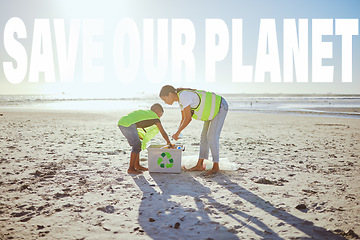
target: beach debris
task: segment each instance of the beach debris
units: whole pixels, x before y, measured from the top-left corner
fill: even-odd
[[[28,210],[35,211],[36,210],[35,206],[31,206],[25,209]]]
[[[50,206],[50,204],[48,203],[42,206],[38,207],[37,211],[40,212],[45,208]]]
[[[265,230],[264,233],[267,234],[271,235],[273,233]]]
[[[30,173],[30,175],[34,175],[35,177],[39,177],[43,174],[39,171],[37,169],[36,172],[32,173]]]
[[[138,231],[140,233],[144,233],[145,231],[139,227],[135,227],[133,230],[134,232]]]
[[[330,123],[323,123],[319,124],[314,124],[317,126],[327,126],[342,127],[348,127],[349,129],[349,126],[347,125],[342,124],[338,124],[334,123],[336,124]]]
[[[32,190],[29,186],[28,184],[25,184],[20,187],[20,192],[21,192],[26,189],[31,190]]]
[[[31,212],[23,211],[21,212],[14,212],[10,214],[13,217],[19,218],[24,216],[26,216],[18,221],[22,222],[26,222],[29,221],[32,217],[33,213],[32,215]],[[27,205],[22,205],[17,208],[22,208]]]
[[[260,178],[259,180],[255,181],[255,183],[266,184],[273,184],[276,182],[267,179],[265,178]]]
[[[124,178],[121,177],[114,179],[119,182],[125,181],[124,180]]]
[[[248,172],[248,170],[244,168],[239,167],[235,170],[238,171],[243,171]]]
[[[331,212],[340,211],[345,211],[347,210],[343,209],[343,207],[336,208],[334,207],[330,207],[327,211]]]
[[[113,206],[109,205],[105,207],[101,207],[97,208],[97,210],[107,213],[113,213],[115,212],[115,208]]]
[[[69,197],[70,195],[66,193],[56,193],[54,196],[54,198],[60,198]]]
[[[30,212],[23,211],[21,212],[14,212],[10,214],[12,217],[21,217],[26,215],[30,213]]]
[[[280,179],[279,181],[275,181],[274,179],[274,181],[266,179],[267,178],[261,178],[253,182],[261,184],[275,185],[278,186],[283,186],[283,183],[281,183],[286,181],[287,180]]]
[[[302,191],[311,195],[316,194],[317,194],[317,192],[312,190],[307,189],[303,189]]]
[[[46,235],[47,234],[51,231],[42,231],[44,232],[39,232],[39,237],[45,237]]]
[[[30,173],[30,175],[34,175],[36,177],[49,178],[53,178],[56,173],[55,171],[42,172],[38,170],[37,169],[34,173]]]
[[[27,217],[22,219],[21,218],[20,222],[27,222],[33,217]]]
[[[149,218],[149,222],[155,222],[155,219],[151,218]]]
[[[40,230],[46,228],[42,225],[37,225],[37,229],[35,230]]]
[[[80,177],[79,180],[79,184],[81,184],[85,185],[87,182],[85,178],[84,177]]]
[[[356,196],[354,194],[350,194],[346,196],[345,195],[345,199],[350,200],[356,200]]]
[[[360,239],[360,236],[355,233],[352,229],[348,230],[348,232],[346,232],[340,229],[336,229],[335,231],[334,229],[334,233],[341,236],[346,237],[350,237],[354,239]]]
[[[299,210],[302,210],[307,209],[307,206],[304,204],[298,204],[295,208]]]
[[[239,205],[243,204],[243,202],[239,200],[235,200],[233,203],[237,205]]]
[[[178,222],[176,222],[174,226],[175,229],[178,229],[180,227],[180,223]]]

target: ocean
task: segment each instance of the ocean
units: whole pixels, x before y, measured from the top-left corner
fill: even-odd
[[[341,96],[325,95],[254,95],[232,94],[222,94],[229,104],[230,111],[253,112],[271,113],[312,115],[348,118],[360,118],[360,95],[345,95]],[[165,109],[170,108],[177,108],[178,104],[174,102],[173,106],[166,105],[155,95],[142,95],[140,94],[133,98],[82,98],[64,95],[0,95],[0,109],[11,108],[20,111],[62,111],[98,111],[115,112],[120,110],[147,109],[154,103],[160,103]]]

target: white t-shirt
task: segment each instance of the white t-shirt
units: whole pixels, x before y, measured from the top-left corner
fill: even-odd
[[[180,92],[179,97],[179,101],[180,107],[182,110],[188,106],[190,105],[191,108],[195,108],[199,105],[200,101],[199,97],[196,93],[189,91],[185,91],[187,90]]]

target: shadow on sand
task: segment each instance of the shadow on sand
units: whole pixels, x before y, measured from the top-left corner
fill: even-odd
[[[246,236],[242,237],[241,233],[244,228],[251,230],[253,239],[284,239],[273,230],[255,216],[252,216],[236,208],[225,205],[214,199],[210,189],[195,179],[200,176],[196,173],[183,173],[181,174],[172,174],[152,173],[149,175],[138,175],[133,177],[134,181],[142,191],[143,195],[139,210],[139,215],[138,220],[143,230],[149,236],[154,239],[246,239]],[[200,179],[205,185],[216,183],[222,188],[226,189],[239,197],[239,201],[246,201],[263,211],[292,226],[308,236],[295,239],[345,239],[320,227],[314,226],[312,222],[307,221],[275,208],[272,204],[240,186],[236,183],[230,180],[226,174],[219,174],[212,178]],[[233,226],[230,228],[225,227],[220,213],[232,219]]]
[[[204,210],[204,205],[201,198],[211,193],[210,189],[201,184],[190,175],[186,174],[163,174],[152,173],[147,180],[143,175],[134,177],[134,181],[143,192],[143,196],[139,211],[139,216],[138,220],[146,234],[154,239],[238,239],[234,233],[229,232],[227,228],[210,219],[208,212]],[[190,198],[194,199],[189,206],[184,204]]]
[[[228,178],[228,176],[222,174],[218,174],[220,175],[212,179],[212,180],[225,188],[232,193],[238,196],[240,200],[244,200],[253,205],[257,208],[262,210],[285,223],[290,225],[294,228],[307,235],[309,237],[293,238],[291,239],[317,239],[322,240],[326,239],[337,240],[344,240],[345,238],[325,229],[321,227],[315,226],[312,222],[302,219],[282,210],[280,210],[272,205],[270,202],[265,200],[248,190],[242,187]],[[264,229],[264,223],[259,220],[254,216],[254,220],[252,222],[267,232],[269,230]],[[269,239],[284,239],[276,235],[272,234],[266,238]],[[234,219],[238,219],[236,215],[240,215],[239,211],[231,215]],[[226,186],[231,186],[231,188],[227,188]]]

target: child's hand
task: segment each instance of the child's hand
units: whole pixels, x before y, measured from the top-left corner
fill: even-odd
[[[169,144],[161,148],[168,149],[174,149],[175,147],[176,146],[170,143],[167,143]]]

